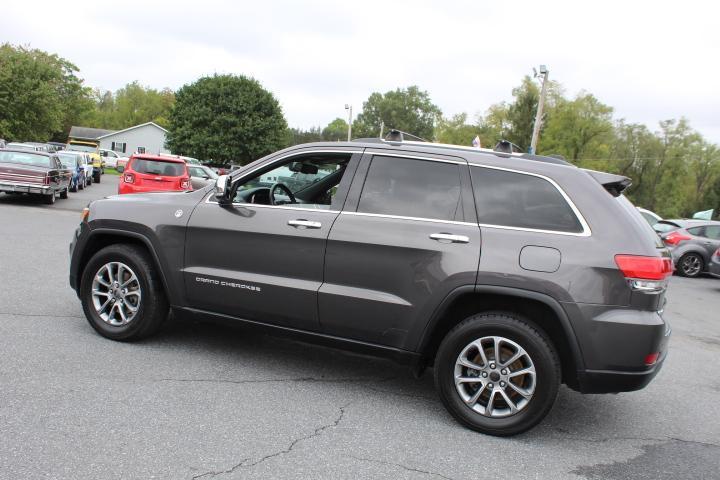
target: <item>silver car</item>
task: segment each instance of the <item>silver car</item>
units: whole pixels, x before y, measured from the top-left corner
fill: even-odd
[[[687,277],[696,277],[709,270],[711,259],[720,246],[720,221],[696,220],[663,220],[656,224],[656,230],[664,230],[661,234],[662,241],[671,251],[676,270],[679,275]]]
[[[195,190],[199,189],[211,184],[214,184],[218,176],[211,168],[201,165],[197,165],[188,163],[187,166],[188,171],[191,177],[192,188]]]

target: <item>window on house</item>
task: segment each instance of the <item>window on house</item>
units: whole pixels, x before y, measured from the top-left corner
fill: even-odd
[[[146,153],[146,148],[143,146],[138,146],[137,149],[137,153],[142,154]]]
[[[111,146],[111,150],[118,152],[125,153],[126,151],[126,143],[124,142],[112,142]]]

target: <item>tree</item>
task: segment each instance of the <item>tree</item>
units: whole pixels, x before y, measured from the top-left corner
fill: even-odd
[[[168,118],[175,101],[174,93],[169,89],[158,90],[143,86],[135,81],[118,90],[114,93],[97,91],[94,92],[95,110],[90,121],[96,127],[117,130],[152,121],[164,127],[168,125]]]
[[[458,145],[471,146],[474,138],[480,133],[478,126],[469,124],[467,120],[467,113],[459,113],[448,119],[442,117],[437,125],[435,132],[435,137],[438,142]]]
[[[376,92],[371,94],[367,101],[363,103],[363,110],[354,123],[353,130],[355,137],[376,137],[380,134],[381,124],[384,123],[386,133],[390,129],[396,129],[430,140],[432,139],[435,121],[441,114],[440,109],[432,103],[428,93],[420,90],[417,86],[411,86],[405,89],[397,89],[383,94]]]
[[[0,48],[0,137],[13,140],[26,141],[46,141],[52,138],[64,139],[70,125],[91,110],[90,91],[76,74],[78,68],[68,61],[56,55],[39,50],[4,43]]]
[[[346,121],[341,118],[336,118],[327,125],[322,131],[322,139],[325,141],[338,141],[347,140],[348,124]]]
[[[176,94],[176,103],[170,114],[166,147],[176,153],[211,160],[224,164],[235,163],[245,164],[282,147],[287,141],[287,124],[278,101],[254,79],[245,76],[225,75],[216,75],[202,78],[191,84],[183,86]]]
[[[544,154],[560,154],[574,163],[579,163],[584,158],[598,159],[605,158],[609,155],[608,143],[612,140],[613,131],[612,116],[613,108],[602,103],[591,94],[582,91],[573,101],[562,99],[554,107],[548,110],[548,118],[546,122],[544,135],[538,149]]]

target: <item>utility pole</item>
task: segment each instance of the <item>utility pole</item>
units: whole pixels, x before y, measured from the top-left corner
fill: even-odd
[[[530,151],[531,154],[535,154],[537,146],[539,134],[542,122],[543,109],[547,90],[548,78],[549,71],[545,65],[540,65],[540,75],[542,78],[542,85],[534,126],[531,142]],[[538,76],[537,71],[534,77]]]
[[[348,116],[348,139],[347,137],[348,142],[351,141],[352,121],[352,105],[348,104],[345,104],[345,109],[349,111]]]
[[[381,120],[380,132],[379,137],[381,139],[383,138],[384,128],[384,120]]]

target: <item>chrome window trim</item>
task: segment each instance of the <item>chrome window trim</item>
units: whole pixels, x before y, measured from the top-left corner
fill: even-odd
[[[285,210],[304,211],[311,212],[315,212],[332,213],[337,214],[341,212],[336,210],[322,209],[317,209],[298,207],[292,207],[285,205],[269,205],[249,203],[244,203],[234,202],[230,205],[251,208],[265,208]],[[211,192],[210,193],[204,202],[207,203],[218,204],[219,202],[211,200],[214,194],[215,193]]]
[[[534,229],[532,228],[478,223],[482,227],[522,231],[563,235],[570,236],[587,237],[591,236],[592,232],[589,225],[584,217],[572,200],[566,193],[553,179],[541,174],[508,168],[471,163],[470,162],[469,166],[504,171],[530,176],[538,177],[548,182],[558,191],[568,204],[583,228],[583,232],[568,232],[557,230]]]
[[[383,151],[366,150],[366,154],[381,156],[385,156],[405,158],[421,160],[460,165],[468,165],[468,161],[458,160],[450,160],[427,157],[418,156],[401,154],[395,153],[387,153]]]
[[[477,224],[468,222],[453,221],[447,220],[418,217],[402,216],[398,215],[382,214],[360,212],[346,211],[342,211],[341,214],[346,215],[365,216],[372,217],[396,219],[403,220],[420,221],[438,223],[460,225],[473,226],[477,226]]]
[[[307,150],[290,152],[274,159],[266,163],[257,166],[250,170],[238,174],[236,178],[233,178],[232,185],[245,178],[250,174],[282,160],[294,156],[319,153],[337,153],[358,154],[362,154],[364,150],[356,150],[358,149],[350,150],[326,149],[315,149],[311,150]]]

